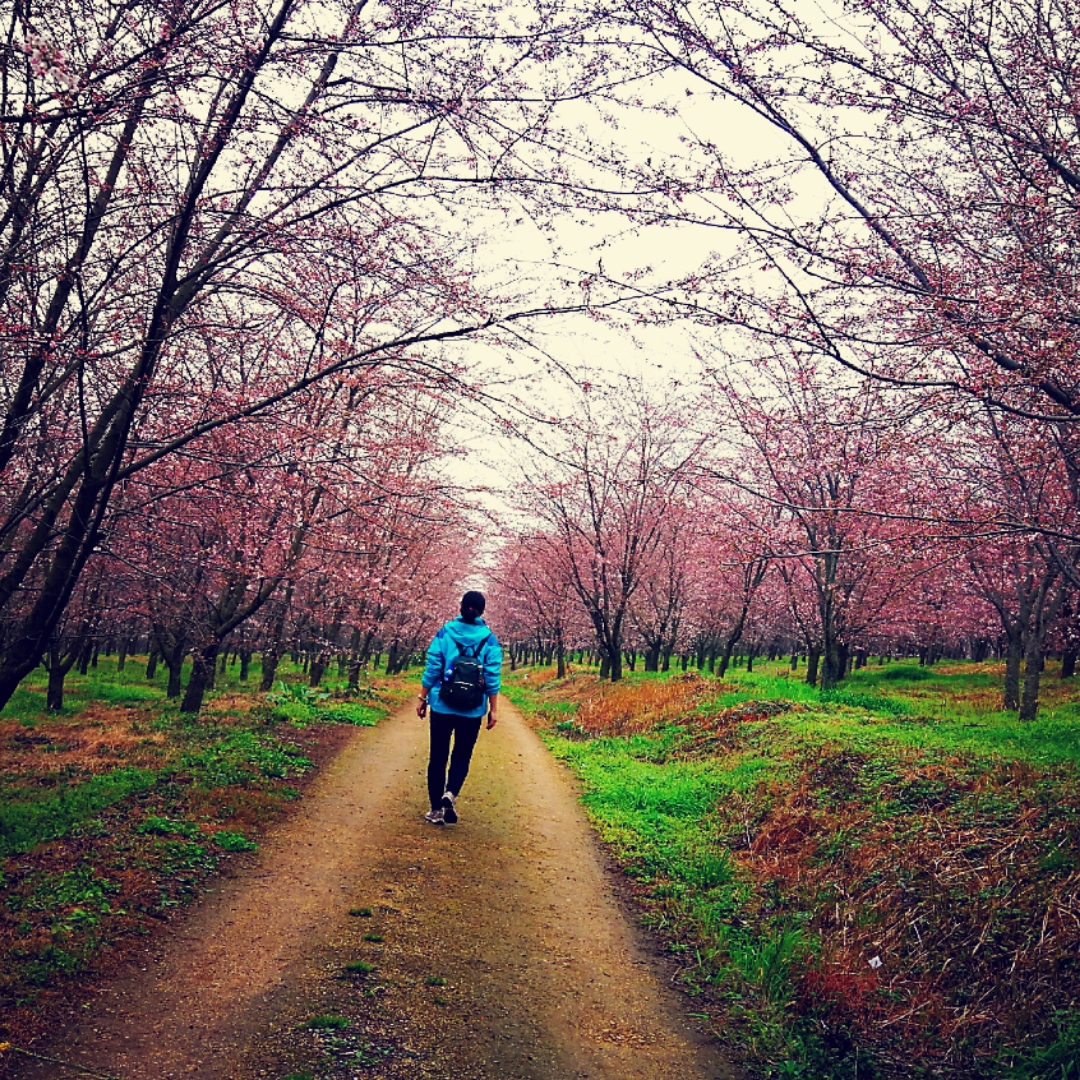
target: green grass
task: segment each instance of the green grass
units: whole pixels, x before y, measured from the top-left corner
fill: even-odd
[[[225,830],[221,830],[213,834],[213,840],[223,850],[229,852],[245,852],[258,850],[258,843],[237,832]]]
[[[720,693],[702,709],[703,713],[753,700],[788,700],[807,706],[806,714],[788,713],[789,729],[817,742],[840,738],[863,747],[883,743],[972,755],[985,759],[1002,758],[1026,761],[1036,765],[1080,764],[1080,702],[1045,708],[1034,722],[1020,722],[1013,713],[980,709],[963,700],[970,691],[1000,689],[1000,680],[985,671],[947,675],[910,664],[862,669],[835,690],[822,692],[773,664],[761,672],[729,671],[724,683],[735,683],[736,690]],[[889,675],[895,671],[903,672],[903,677]],[[925,673],[911,678],[911,672]]]
[[[26,787],[9,789],[0,808],[0,857],[33,849],[38,843],[61,838],[105,809],[132,796],[147,792],[182,771],[198,783],[209,788],[288,778],[309,769],[312,763],[291,748],[282,746],[269,734],[240,730],[181,756],[179,764],[167,765],[158,771],[141,768],[121,768],[88,778],[72,777],[56,790],[35,790]],[[181,832],[181,825],[154,818],[140,826],[146,831]],[[202,734],[213,737],[212,730]]]
[[[65,678],[64,709],[60,714],[45,714],[45,690],[47,683],[47,674],[39,668],[24,680],[9,702],[0,713],[0,717],[35,721],[41,719],[76,715],[91,705],[101,703],[112,705],[139,705],[151,702],[164,703],[168,671],[160,667],[157,677],[151,682],[145,681],[145,660],[130,658],[123,672],[116,672],[116,658],[100,657],[98,668],[90,668],[84,677],[73,669]]]
[[[104,809],[133,795],[149,791],[158,781],[158,774],[145,769],[123,768],[62,788],[59,792],[22,793],[23,798],[0,805],[0,857],[27,851],[41,843],[65,836],[75,827],[94,817]]]
[[[304,1026],[310,1029],[323,1031],[338,1030],[345,1028],[350,1024],[347,1018],[337,1015],[318,1014],[311,1017]]]
[[[120,885],[103,876],[93,867],[83,866],[70,871],[57,874],[39,872],[33,891],[9,899],[7,906],[14,911],[46,911],[62,907],[93,907],[99,910],[109,910],[111,906],[110,896],[119,891]]]
[[[1054,1017],[1056,1036],[1053,1041],[1041,1046],[1024,1047],[1003,1053],[998,1062],[1001,1080],[1080,1080],[1080,1012],[1063,1012]]]
[[[251,731],[239,731],[227,735],[213,744],[185,754],[181,760],[180,767],[189,773],[196,782],[207,787],[217,787],[248,783],[261,779],[285,779],[299,774],[312,767],[312,763],[293,749],[283,745],[272,736]]]
[[[137,828],[137,833],[164,836],[181,836],[189,839],[202,834],[197,825],[191,822],[156,816],[150,816],[143,820]]]

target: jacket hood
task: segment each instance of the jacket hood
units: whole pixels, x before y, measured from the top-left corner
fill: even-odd
[[[445,623],[438,634],[448,636],[454,641],[470,647],[477,645],[492,633],[491,629],[482,618],[478,618],[476,622],[471,625],[459,617]]]

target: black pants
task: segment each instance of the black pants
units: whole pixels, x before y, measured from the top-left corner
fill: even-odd
[[[456,796],[460,791],[468,772],[471,756],[478,737],[483,717],[464,717],[432,710],[430,714],[430,756],[427,774],[427,782],[430,802],[433,809],[440,807],[443,793],[448,790]],[[454,738],[452,756],[450,750],[452,734]],[[448,776],[447,771],[448,756],[450,760]]]

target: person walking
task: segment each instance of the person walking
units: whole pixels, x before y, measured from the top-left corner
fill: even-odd
[[[483,593],[470,590],[462,597],[459,617],[447,622],[435,635],[429,647],[416,714],[422,719],[430,706],[430,754],[427,772],[427,781],[430,809],[423,817],[433,825],[446,825],[458,822],[456,801],[468,772],[471,758],[485,713],[488,731],[496,725],[502,656],[501,646],[482,618],[486,603]]]

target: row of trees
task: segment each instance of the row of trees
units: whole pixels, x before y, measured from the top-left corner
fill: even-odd
[[[322,551],[326,589],[356,599],[368,570],[368,509],[379,506],[391,535],[439,518],[409,437],[418,430],[408,413],[480,400],[480,380],[449,351],[452,343],[479,335],[496,345],[500,330],[557,307],[549,298],[476,289],[476,243],[461,209],[536,171],[534,158],[555,138],[543,129],[554,102],[575,95],[574,75],[547,65],[550,15],[540,7],[507,26],[500,7],[274,0],[143,2],[16,2],[0,13],[0,604],[0,707],[43,658],[61,670],[82,628],[138,595],[146,618],[163,625],[162,658],[195,647],[192,704],[221,642],[280,594],[298,603],[301,567]],[[332,599],[318,618],[332,628],[342,605]],[[176,630],[189,607],[202,630]]]
[[[1042,662],[1048,648],[1062,654],[1071,675],[1077,643],[1075,572],[1080,546],[1060,530],[1059,516],[1068,512],[1069,476],[1052,452],[1032,459],[1033,422],[988,411],[948,423],[872,378],[843,380],[776,356],[770,364],[715,375],[704,396],[663,409],[645,405],[622,387],[607,399],[592,389],[557,447],[525,488],[526,526],[502,550],[496,575],[512,612],[509,638],[557,657],[583,647],[599,652],[604,674],[619,679],[624,658],[642,652],[646,671],[695,655],[723,675],[736,652],[806,655],[808,681],[833,688],[870,655],[1003,657],[1006,667],[1004,706],[1032,719],[1037,711]]]
[[[331,657],[345,656],[352,687],[376,650],[387,649],[390,669],[408,658],[447,610],[467,560],[468,536],[459,497],[440,476],[444,457],[435,405],[416,389],[363,395],[354,381],[321,387],[271,424],[251,421],[200,441],[200,453],[177,455],[131,479],[112,499],[109,526],[48,641],[49,706],[59,708],[66,671],[107,640],[127,652],[140,638],[149,643],[153,663],[167,666],[169,696],[183,695],[181,709],[197,713],[221,652],[231,646],[246,670],[253,653],[261,653],[263,687],[270,687],[285,649],[306,653],[312,684],[317,684]],[[192,661],[186,687],[180,681],[186,657]]]

